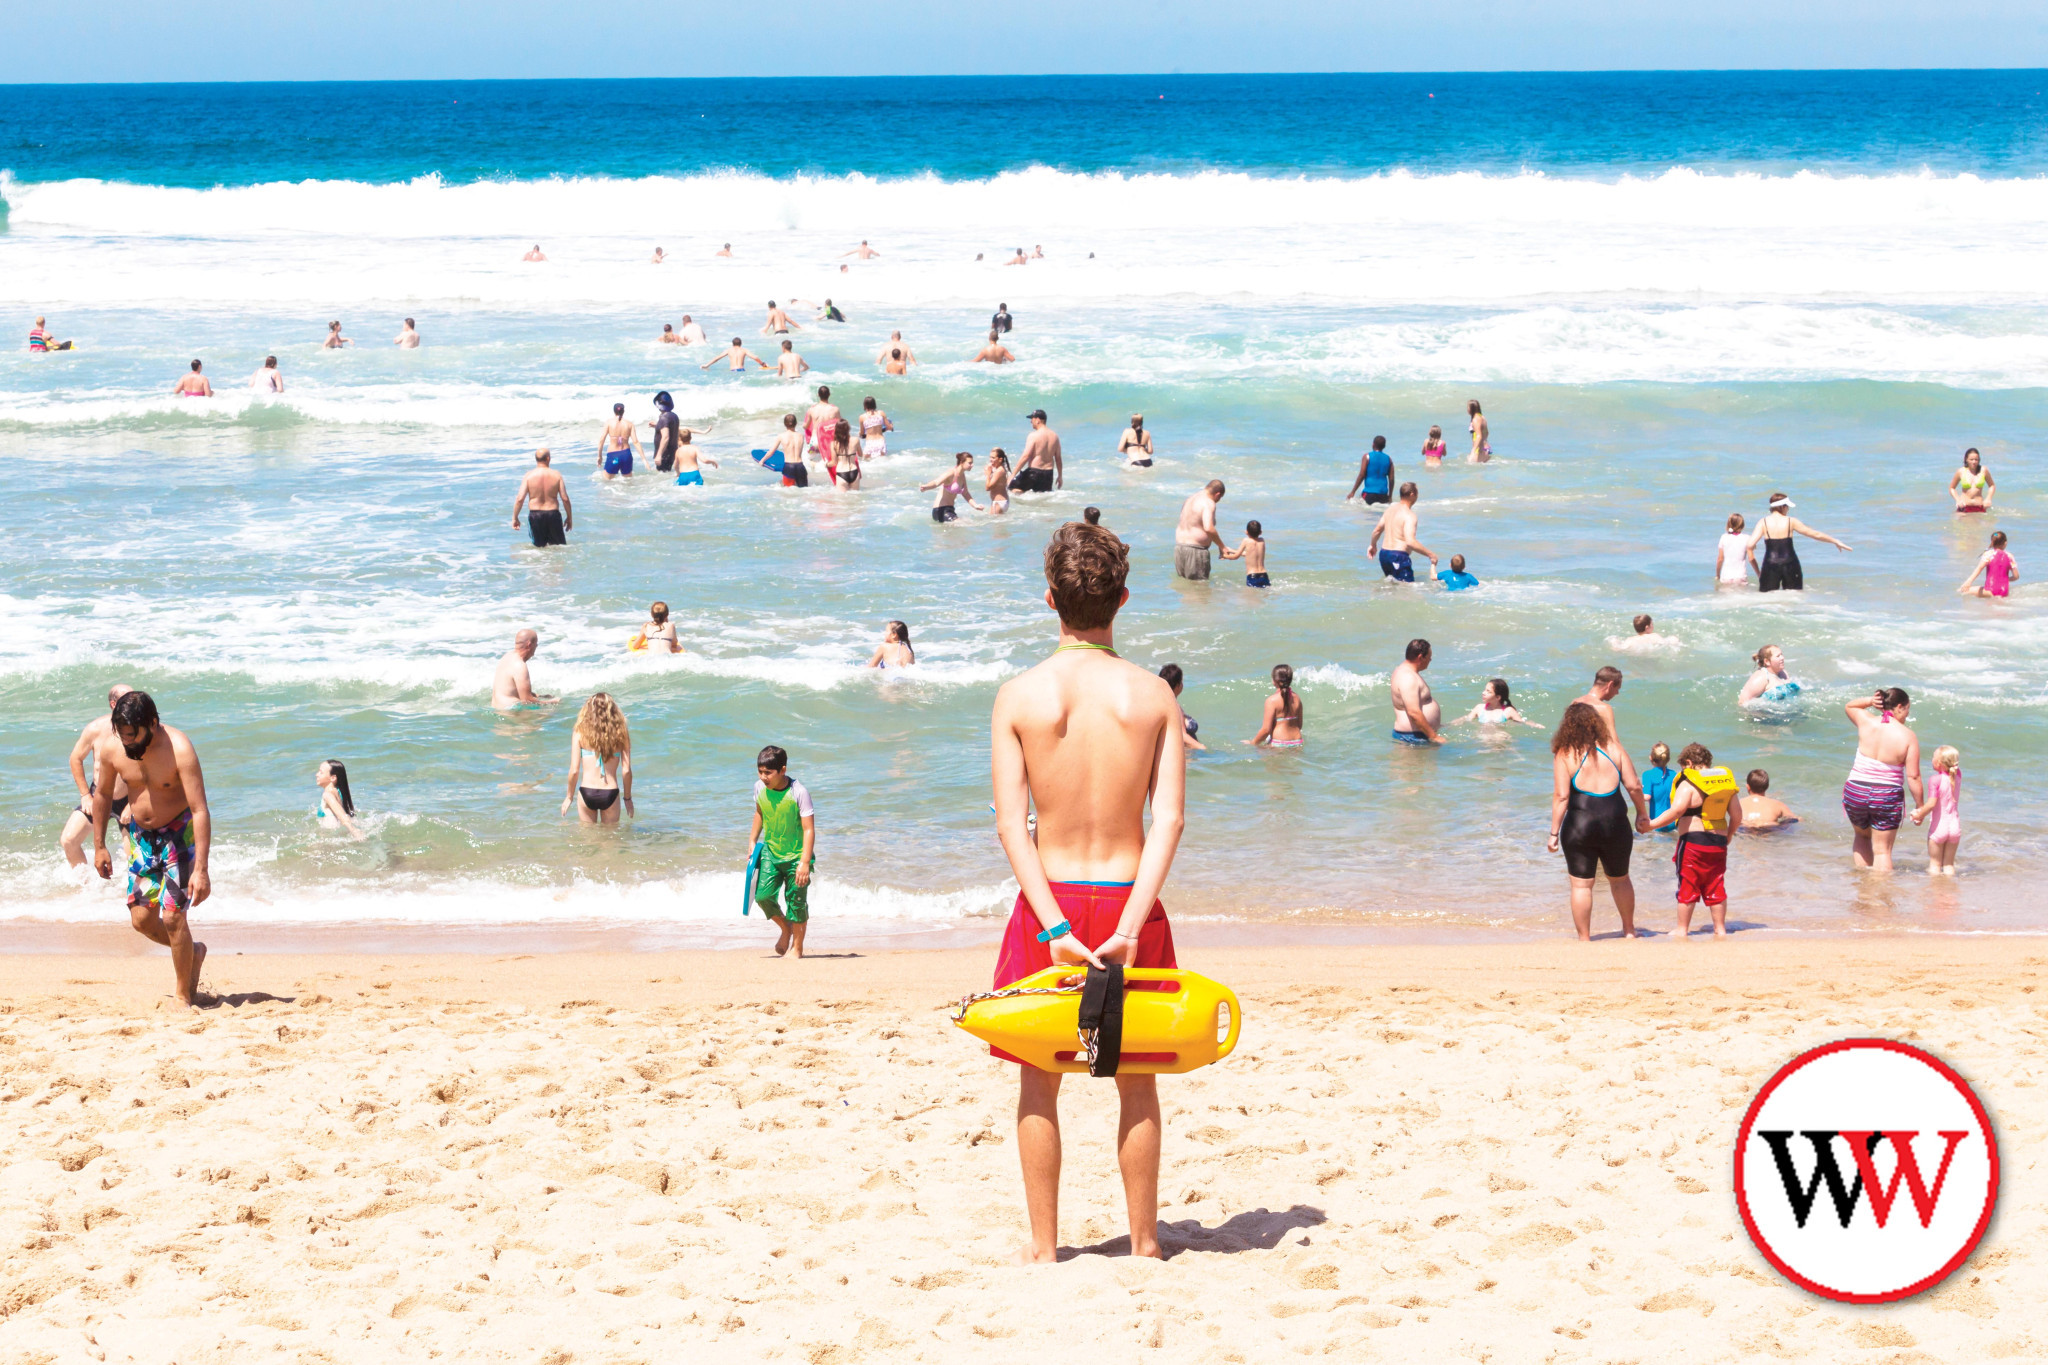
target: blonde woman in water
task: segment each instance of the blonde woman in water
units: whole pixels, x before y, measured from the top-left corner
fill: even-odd
[[[1467,404],[1472,442],[1469,458],[1471,463],[1483,463],[1490,460],[1492,453],[1490,445],[1490,427],[1482,412],[1481,405],[1477,400],[1469,400]]]
[[[1266,745],[1272,747],[1301,747],[1304,713],[1301,698],[1292,690],[1293,672],[1288,664],[1274,666],[1271,676],[1275,692],[1266,700],[1260,732],[1246,742],[1254,746]]]
[[[560,810],[565,816],[574,805],[581,823],[615,825],[619,822],[621,803],[626,813],[633,814],[631,744],[627,721],[621,709],[607,692],[594,693],[582,708],[571,735],[571,759],[567,776],[567,794]]]

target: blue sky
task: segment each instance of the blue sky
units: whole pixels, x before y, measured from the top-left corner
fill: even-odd
[[[1317,71],[2048,66],[2048,5],[2038,0],[1462,0],[1347,3],[1319,0],[1249,4],[1216,0],[1033,0],[1005,7],[921,0],[865,4],[828,0],[682,4],[629,0],[227,0],[196,7],[151,0],[22,1],[9,7],[0,82],[357,79],[1209,71]]]

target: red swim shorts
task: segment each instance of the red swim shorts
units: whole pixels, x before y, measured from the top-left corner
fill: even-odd
[[[1130,886],[1052,882],[1050,888],[1075,937],[1092,948],[1114,933],[1129,897]],[[998,990],[1053,965],[1049,945],[1036,939],[1043,927],[1020,892],[1005,930],[993,981]],[[1162,904],[1155,900],[1139,931],[1135,958],[1127,965],[1144,968],[1172,968],[1178,966],[1170,926]],[[992,1047],[991,1055],[1013,1062],[1021,1060]]]
[[[1707,845],[1687,839],[1677,855],[1678,873],[1677,902],[1682,904],[1705,903],[1713,906],[1727,901],[1724,879],[1728,850],[1725,845]]]

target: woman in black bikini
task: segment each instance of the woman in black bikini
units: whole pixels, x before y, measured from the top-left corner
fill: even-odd
[[[627,721],[617,703],[608,693],[598,692],[585,703],[571,734],[571,757],[562,812],[565,816],[574,804],[582,823],[617,825],[622,803],[625,813],[633,814],[631,744]]]
[[[1795,505],[1783,492],[1774,492],[1769,498],[1769,511],[1750,540],[1751,550],[1761,541],[1764,551],[1759,567],[1759,591],[1803,590],[1803,568],[1794,547],[1793,537],[1795,533],[1836,546],[1840,551],[1847,552],[1852,548],[1832,536],[1816,531],[1789,514]]]
[[[1629,871],[1635,833],[1648,831],[1648,811],[1630,758],[1618,745],[1612,757],[1605,748],[1606,725],[1599,713],[1582,701],[1569,705],[1552,741],[1554,786],[1549,851],[1564,853],[1570,884],[1570,909],[1579,940],[1590,941],[1595,874],[1605,871],[1625,937],[1636,937],[1634,922],[1635,897]],[[1632,824],[1627,811],[1632,798],[1638,814]]]

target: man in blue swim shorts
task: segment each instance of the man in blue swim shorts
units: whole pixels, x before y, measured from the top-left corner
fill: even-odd
[[[1438,557],[1416,539],[1418,519],[1415,509],[1418,493],[1417,484],[1408,481],[1400,486],[1399,499],[1382,513],[1368,544],[1368,554],[1377,552],[1383,577],[1410,584],[1415,581],[1411,552],[1426,555],[1434,569]]]

